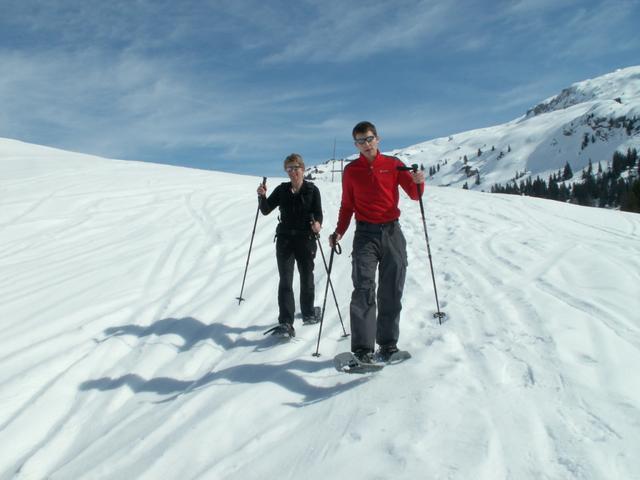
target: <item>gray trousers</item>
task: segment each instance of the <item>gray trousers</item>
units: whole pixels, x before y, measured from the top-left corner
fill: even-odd
[[[381,346],[395,345],[399,337],[399,321],[402,307],[401,303],[407,268],[406,240],[397,221],[382,225],[357,222],[352,251],[352,279],[354,287],[350,307],[351,342],[352,352],[361,349],[374,350],[376,342]],[[376,296],[376,270],[378,270],[379,283]]]

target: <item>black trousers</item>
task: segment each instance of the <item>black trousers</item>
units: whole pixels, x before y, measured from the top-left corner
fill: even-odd
[[[397,221],[381,225],[369,224],[358,222],[354,236],[352,256],[352,279],[354,288],[350,306],[351,339],[352,351],[361,349],[374,350],[376,343],[381,346],[395,345],[399,338],[399,323],[402,306],[401,302],[406,275],[407,262],[406,241]],[[378,271],[379,284],[376,294],[376,271]]]
[[[294,323],[295,305],[293,287],[294,263],[297,264],[300,280],[300,305],[303,316],[314,314],[314,298],[315,294],[314,279],[314,261],[317,249],[316,240],[309,235],[295,234],[297,235],[278,234],[276,242],[276,255],[279,274],[278,299],[279,312],[278,323]]]

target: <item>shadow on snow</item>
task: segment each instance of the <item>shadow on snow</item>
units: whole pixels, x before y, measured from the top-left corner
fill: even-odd
[[[289,362],[277,364],[250,364],[238,365],[208,373],[196,380],[182,380],[166,377],[147,379],[135,374],[128,374],[115,378],[104,377],[83,382],[78,388],[83,391],[94,390],[106,391],[126,387],[137,393],[153,393],[170,396],[160,402],[167,402],[211,384],[223,385],[227,382],[251,384],[270,382],[303,396],[302,402],[286,404],[298,407],[324,400],[368,381],[370,377],[361,377],[331,386],[317,386],[306,381],[298,372],[311,373],[333,367],[333,360],[322,361],[297,359]],[[226,350],[239,347],[259,347],[269,343],[268,337],[252,340],[237,336],[243,333],[265,330],[267,326],[256,326],[244,328],[231,327],[221,324],[205,324],[191,317],[179,319],[170,318],[157,321],[150,326],[126,325],[105,329],[106,340],[114,336],[134,335],[139,338],[172,334],[182,337],[185,343],[178,350],[182,352],[192,349],[198,342],[210,339]]]
[[[115,378],[102,378],[83,382],[78,389],[83,391],[94,390],[106,391],[128,386],[134,393],[155,393],[161,395],[172,395],[168,398],[163,399],[160,403],[174,400],[184,394],[190,393],[211,384],[225,385],[226,382],[252,384],[257,384],[265,382],[272,382],[292,392],[302,395],[303,401],[296,403],[286,403],[291,406],[302,406],[321,401],[353,388],[369,380],[370,377],[362,377],[332,386],[318,386],[311,384],[294,371],[314,372],[333,367],[332,360],[321,361],[301,360],[296,360],[281,364],[251,364],[239,365],[220,370],[207,373],[198,380],[192,381],[179,380],[167,377],[160,377],[147,380],[137,374],[128,374]]]
[[[170,318],[159,320],[148,326],[143,326],[131,324],[108,328],[104,330],[107,339],[114,336],[132,335],[140,338],[152,336],[175,335],[182,337],[184,341],[183,345],[178,350],[182,352],[190,350],[199,342],[210,339],[226,350],[239,347],[256,346],[262,343],[262,339],[258,340],[249,340],[241,337],[235,338],[238,334],[266,330],[269,326],[256,326],[243,328],[231,327],[220,323],[206,324],[191,317],[179,318]]]

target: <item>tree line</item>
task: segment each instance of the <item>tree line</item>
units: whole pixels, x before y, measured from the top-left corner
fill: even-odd
[[[574,175],[568,161],[564,168],[553,174],[546,181],[538,176],[534,180],[530,177],[519,182],[514,181],[506,185],[496,184],[491,188],[491,193],[501,193],[531,196],[573,203],[581,205],[608,208],[619,208],[620,210],[640,213],[640,167],[637,150],[629,148],[626,153],[615,152],[610,163],[603,169],[600,161],[595,169],[590,159],[588,166],[582,171],[580,179],[570,182]]]

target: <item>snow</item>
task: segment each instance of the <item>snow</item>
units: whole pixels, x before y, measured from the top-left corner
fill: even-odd
[[[636,373],[640,358],[640,215],[533,199],[429,186],[424,199],[440,305],[449,317],[441,327],[432,316],[435,303],[419,206],[403,195],[401,223],[408,245],[409,264],[401,326],[401,346],[413,352],[413,359],[368,376],[341,374],[333,369],[331,357],[350,348],[329,297],[318,359],[314,355],[319,327],[296,323],[297,337],[283,344],[261,334],[275,323],[277,274],[272,240],[278,215],[259,216],[242,306],[237,303],[256,209],[255,189],[262,178],[105,159],[0,139],[0,330],[0,479],[159,478],[200,479],[418,479],[613,479],[640,478],[640,378]],[[342,242],[344,253],[335,258],[332,279],[348,331],[352,225]],[[336,224],[340,184],[319,180],[326,220],[322,243],[327,256],[326,236]],[[326,276],[319,256],[316,263],[316,304],[321,305]],[[267,179],[271,188],[283,179]]]
[[[550,175],[562,170],[568,161],[575,175],[587,167],[590,160],[596,167],[600,161],[604,170],[616,151],[626,153],[629,148],[640,149],[640,66],[633,66],[595,78],[576,83],[565,89],[559,94],[544,101],[522,116],[504,124],[458,133],[387,152],[398,157],[407,164],[421,164],[428,172],[431,167],[439,167],[437,174],[427,178],[428,185],[462,187],[466,183],[469,189],[489,192],[495,184],[505,185],[515,180],[522,181],[539,176],[546,181]],[[319,167],[321,178],[327,179],[331,176],[327,171],[340,169],[340,163],[330,161]],[[384,126],[380,125],[383,149],[387,148],[384,144]],[[628,129],[622,124],[622,118],[634,126]],[[465,172],[465,155],[470,173]],[[590,141],[583,145],[585,133]],[[476,185],[476,172],[480,177],[480,183]]]

